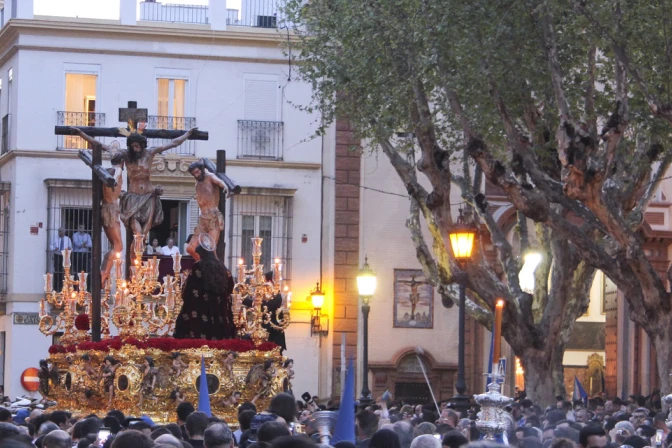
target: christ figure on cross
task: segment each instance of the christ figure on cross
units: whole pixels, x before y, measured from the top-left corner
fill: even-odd
[[[193,128],[165,145],[147,148],[147,138],[138,132],[131,132],[127,139],[127,150],[115,150],[101,143],[78,128],[71,127],[74,132],[92,145],[101,145],[102,150],[120,154],[127,166],[129,183],[128,191],[122,194],[120,199],[121,211],[121,219],[127,229],[131,230],[133,234],[146,236],[152,227],[163,222],[163,212],[159,196],[164,192],[160,186],[153,186],[150,181],[150,170],[155,156],[165,151],[178,146],[187,140],[198,128]]]
[[[411,292],[409,298],[411,305],[411,320],[415,320],[415,313],[417,305],[420,300],[420,294],[417,288],[428,283],[425,281],[416,281],[415,276],[412,276],[411,281],[399,281],[399,283],[407,285],[411,288]]]

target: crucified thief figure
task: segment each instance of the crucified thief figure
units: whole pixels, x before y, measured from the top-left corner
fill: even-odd
[[[118,154],[112,157],[112,167],[107,169],[110,174],[114,176],[118,186],[113,188],[103,185],[102,190],[101,219],[104,232],[110,242],[110,248],[103,258],[101,270],[101,285],[104,289],[106,282],[109,278],[113,262],[117,253],[121,253],[123,249],[123,245],[121,233],[120,218],[119,198],[122,192],[122,180],[123,158],[123,154]]]
[[[190,164],[188,170],[196,180],[196,198],[200,211],[200,215],[198,220],[198,224],[187,248],[187,252],[197,261],[201,258],[196,251],[200,241],[199,236],[204,233],[210,234],[216,246],[219,239],[220,233],[224,228],[224,218],[218,207],[220,198],[220,190],[224,190],[228,196],[228,191],[224,182],[214,174],[209,171],[207,171],[202,160],[198,160]]]
[[[150,179],[150,170],[155,156],[169,149],[177,147],[188,139],[197,128],[192,128],[181,136],[172,140],[165,145],[147,148],[147,138],[137,132],[131,133],[127,138],[127,149],[118,151],[125,162],[128,173],[129,184],[127,192],[121,194],[120,199],[121,210],[120,217],[126,228],[131,230],[134,235],[140,234],[146,236],[152,227],[163,222],[163,213],[159,197],[163,192],[162,187],[152,185]],[[102,144],[76,127],[71,128],[82,138],[93,145],[100,145],[103,150],[110,152],[115,152],[112,148]]]

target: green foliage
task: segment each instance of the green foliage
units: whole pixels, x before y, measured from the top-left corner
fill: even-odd
[[[540,157],[554,157],[552,140],[559,118],[543,41],[540,17],[544,6],[549,9],[556,36],[564,90],[574,118],[598,123],[598,132],[615,108],[615,69],[610,37],[616,36],[624,44],[647,81],[656,88],[654,93],[669,99],[672,91],[670,64],[672,54],[671,1],[590,1],[590,11],[604,23],[600,28],[575,11],[569,1],[483,0],[371,0],[367,1],[333,0],[289,0],[285,9],[302,42],[291,54],[300,62],[301,77],[312,85],[314,92],[312,108],[322,114],[326,126],[338,115],[348,115],[363,136],[374,139],[387,138],[395,132],[412,130],[418,123],[413,123],[409,111],[414,88],[420,84],[430,98],[434,122],[442,148],[451,153],[462,147],[461,129],[450,109],[446,95],[449,90],[456,91],[466,113],[477,130],[491,148],[500,148],[498,154],[505,160],[507,143],[501,119],[493,103],[491,92],[493,87],[498,90],[512,118],[521,131],[536,143],[535,150]],[[633,129],[648,139],[666,139],[670,129],[653,118],[639,90],[631,86],[628,92],[631,110],[629,118]],[[587,88],[591,83],[589,56],[593,47],[596,51],[594,113],[586,107]],[[531,107],[540,114],[533,127],[524,115]]]

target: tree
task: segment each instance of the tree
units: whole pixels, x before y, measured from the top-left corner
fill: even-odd
[[[454,222],[449,192],[455,185],[493,241],[504,274],[500,279],[482,257],[469,266],[468,314],[489,329],[496,299],[505,299],[503,335],[523,364],[527,393],[538,403],[549,404],[562,392],[562,355],[574,322],[585,311],[596,268],[604,272],[624,294],[630,306],[631,318],[645,330],[655,344],[661,389],[669,392],[668,373],[672,368],[672,309],[665,283],[646,257],[640,232],[644,213],[672,161],[672,152],[667,148],[672,120],[671,81],[670,1],[598,0],[590,3],[559,0],[365,0],[357,3],[349,0],[288,0],[285,13],[295,26],[299,44],[289,46],[289,55],[299,60],[300,77],[313,85],[314,97],[308,109],[321,112],[325,127],[337,117],[347,117],[365,140],[385,153],[408,191],[411,204],[408,225],[418,258],[429,281],[437,288],[446,306],[457,296],[453,278],[460,269],[446,249],[445,234]],[[522,250],[517,253],[495,222],[482,191],[482,176],[503,190],[517,211]],[[527,220],[531,220],[544,259],[537,270],[534,294],[522,291],[518,279],[522,252],[529,243]],[[413,144],[394,137],[401,130],[415,133],[421,157],[415,162]],[[426,224],[432,239],[431,251],[420,230]],[[418,182],[417,171],[427,178],[431,191]]]

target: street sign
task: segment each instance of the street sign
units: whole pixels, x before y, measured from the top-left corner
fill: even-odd
[[[27,391],[31,392],[35,392],[39,390],[39,375],[38,377],[39,372],[37,368],[27,368],[21,375],[20,380],[22,385]]]

